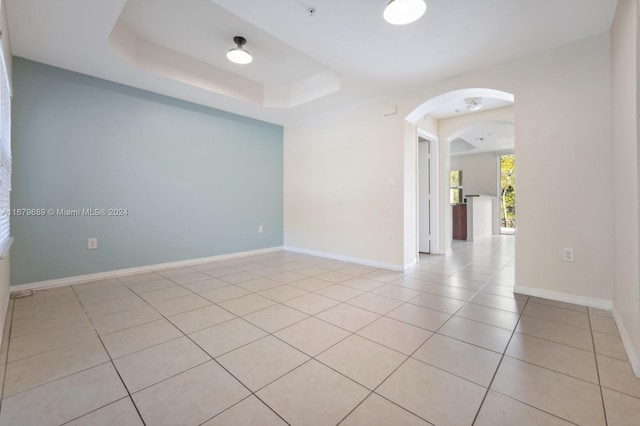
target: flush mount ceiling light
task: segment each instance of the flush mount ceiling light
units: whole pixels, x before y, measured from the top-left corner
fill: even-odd
[[[247,64],[252,62],[252,55],[242,47],[246,44],[246,39],[241,36],[235,36],[233,40],[237,47],[230,50],[227,54],[227,58],[232,62],[239,64]]]
[[[411,23],[419,19],[425,13],[427,6],[424,0],[391,0],[385,9],[383,15],[385,20],[389,23],[395,25],[403,25]]]
[[[466,98],[465,101],[465,108],[469,111],[476,111],[483,107],[482,101],[482,97],[474,97],[472,98]]]

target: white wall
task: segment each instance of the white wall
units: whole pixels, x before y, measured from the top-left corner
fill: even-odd
[[[515,94],[516,138],[519,182],[518,193],[519,234],[517,240],[516,278],[518,286],[611,300],[612,254],[612,175],[610,103],[610,39],[607,33],[579,42],[414,89],[406,93],[318,117],[285,130],[285,245],[400,265],[411,255],[404,252],[415,246],[415,236],[410,231],[411,216],[415,217],[415,178],[416,150],[408,135],[416,126],[404,126],[401,119],[428,99],[452,90],[481,86]],[[406,232],[405,242],[388,242],[385,233],[389,229]],[[576,263],[561,262],[562,247],[575,247]],[[385,180],[394,175],[398,184],[406,174],[404,188],[388,189]],[[398,115],[383,118],[384,106],[398,105]],[[440,140],[440,157],[448,158],[448,143]],[[441,164],[441,171],[449,169],[448,164]]]
[[[451,170],[463,170],[463,191],[464,195],[483,195],[498,196],[498,155],[495,153],[480,153],[482,154],[462,155],[451,156]]]
[[[476,241],[492,234],[493,222],[492,218],[493,214],[493,199],[482,197],[471,197],[468,199],[467,210],[467,241]]]
[[[611,35],[612,63],[613,172],[615,256],[614,279],[614,304],[620,332],[627,335],[628,352],[635,367],[635,372],[640,378],[640,361],[637,356],[640,352],[640,314],[636,291],[638,276],[638,165],[637,105],[636,101],[637,85],[636,42],[638,34],[638,13],[635,0],[619,0]]]
[[[481,87],[502,90],[515,95],[515,121],[516,155],[518,159],[518,227],[516,269],[516,280],[519,290],[525,292],[550,292],[575,295],[596,299],[594,304],[612,299],[611,279],[613,271],[612,240],[611,147],[609,143],[611,133],[610,110],[610,65],[609,34],[602,35],[451,79],[414,91],[410,98],[410,111],[432,97],[460,88]],[[576,254],[576,263],[563,263],[560,254],[563,247],[574,247]],[[576,107],[589,104],[589,108]]]
[[[6,316],[10,293],[9,291],[10,279],[9,258],[8,256],[4,259],[0,260],[0,324],[4,324]],[[0,0],[0,30],[2,33],[2,39],[3,53],[10,71],[11,73],[11,57],[9,33],[8,29],[5,5],[6,1]],[[2,341],[4,327],[0,327],[0,341]]]
[[[613,274],[612,237],[612,160],[610,108],[610,65],[609,34],[557,51],[562,57],[550,52],[539,55],[523,65],[531,70],[528,84],[523,85],[516,95],[516,156],[518,160],[518,236],[516,242],[516,279],[518,287],[547,290],[604,300],[612,300],[612,289],[609,283]],[[562,247],[575,248],[575,263],[566,263],[561,260]]]
[[[383,117],[387,103],[376,101],[341,110],[314,119],[286,127],[284,133],[284,186],[285,204],[284,215],[285,225],[284,240],[287,247],[352,258],[403,268],[404,234],[403,181],[403,145],[404,121],[399,115]],[[393,187],[389,186],[389,179],[393,179]]]
[[[497,197],[491,200],[492,210],[490,214],[491,222],[491,232],[495,234],[500,233],[500,209],[498,185],[499,179],[499,154],[495,153],[480,153],[482,154],[459,155],[451,157],[451,170],[463,170],[463,191],[464,195],[487,195]]]
[[[425,117],[417,122],[416,124],[418,128],[432,135],[437,136],[440,134],[439,129],[440,120],[430,117]]]

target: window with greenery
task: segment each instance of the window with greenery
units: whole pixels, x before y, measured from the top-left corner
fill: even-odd
[[[501,155],[500,160],[501,196],[501,226],[507,228],[516,228],[515,203],[515,177],[516,173],[515,160],[515,155],[511,154],[512,155]]]
[[[450,204],[459,204],[463,202],[462,174],[462,170],[456,170],[450,172]]]

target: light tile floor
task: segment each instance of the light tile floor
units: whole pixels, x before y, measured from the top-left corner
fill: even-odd
[[[458,242],[452,256],[423,256],[416,271],[402,273],[287,252],[281,252],[123,277],[53,289],[11,302],[5,328],[0,370],[4,374],[0,425],[315,425],[635,425],[640,424],[640,380],[633,376],[612,316],[600,310],[514,294],[513,236],[498,236],[473,244]]]

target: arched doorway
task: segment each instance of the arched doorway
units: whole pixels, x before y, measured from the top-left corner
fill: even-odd
[[[466,127],[483,121],[489,123],[514,123],[513,113],[514,95],[500,90],[481,88],[468,88],[443,93],[424,102],[418,106],[406,116],[405,141],[410,142],[406,145],[407,163],[405,170],[405,181],[407,185],[405,192],[405,207],[407,223],[405,227],[405,265],[417,261],[420,251],[426,246],[420,239],[429,238],[431,253],[445,254],[451,251],[452,208],[449,199],[449,179],[452,137]],[[420,171],[428,164],[430,181],[429,204],[420,199],[426,173]],[[430,144],[428,163],[421,156],[420,141],[428,140]],[[425,228],[425,208],[429,209],[429,234],[420,231]]]

